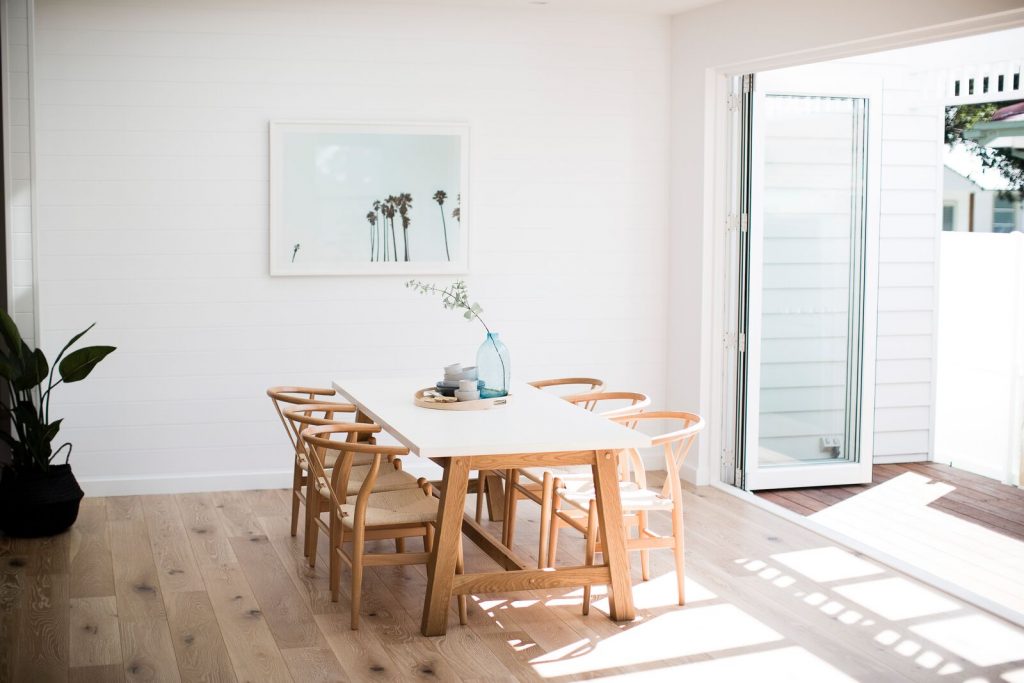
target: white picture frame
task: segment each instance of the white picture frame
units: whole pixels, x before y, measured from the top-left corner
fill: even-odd
[[[269,122],[269,264],[271,276],[385,275],[431,275],[458,274],[468,272],[469,224],[469,128],[465,123],[387,123],[289,120]]]

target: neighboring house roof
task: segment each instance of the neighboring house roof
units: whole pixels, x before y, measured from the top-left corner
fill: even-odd
[[[946,194],[952,193],[968,193],[984,191],[984,189],[968,177],[963,175],[947,164],[944,167],[944,177],[943,186]]]
[[[944,162],[947,167],[963,177],[969,180],[982,190],[1007,190],[1011,189],[1007,180],[996,170],[984,167],[976,155],[960,144],[945,147]]]
[[[995,111],[990,118],[990,121],[1019,120],[1024,120],[1024,102],[1020,102],[1001,108]]]

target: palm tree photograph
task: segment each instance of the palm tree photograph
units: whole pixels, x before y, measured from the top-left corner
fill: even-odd
[[[277,275],[388,274],[454,274],[466,271],[468,240],[462,198],[467,189],[468,173],[467,128],[461,125],[397,124],[271,123],[271,273]],[[302,244],[301,254],[293,247]]]

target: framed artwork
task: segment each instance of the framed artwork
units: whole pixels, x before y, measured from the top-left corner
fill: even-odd
[[[270,123],[270,273],[275,276],[367,274],[449,274],[466,272],[468,264],[468,126],[456,124],[391,124],[279,121]]]

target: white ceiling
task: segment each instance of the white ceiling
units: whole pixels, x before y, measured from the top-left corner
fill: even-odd
[[[669,15],[678,13],[717,2],[722,0],[383,0],[387,2],[407,3],[412,2],[426,2],[443,5],[508,9],[513,8],[533,8],[540,12],[548,8],[553,9],[581,11],[614,11],[644,14]]]

